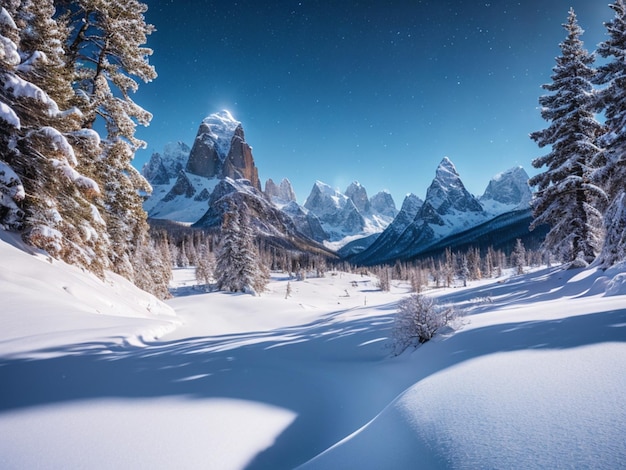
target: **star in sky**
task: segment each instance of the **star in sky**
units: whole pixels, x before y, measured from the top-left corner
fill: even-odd
[[[481,1],[454,2],[449,0],[336,2],[315,0],[264,2],[244,0],[233,2],[186,0],[184,9],[179,2],[148,1],[147,20],[157,27],[148,44],[155,50],[151,60],[160,76],[153,82],[142,86],[134,99],[155,115],[149,128],[138,130],[138,136],[148,142],[148,149],[138,152],[135,163],[138,168],[167,142],[181,140],[191,145],[200,122],[206,115],[228,108],[242,123],[262,180],[289,177],[302,204],[317,179],[344,190],[353,179],[361,182],[371,195],[385,188],[390,191],[399,207],[405,194],[412,192],[423,198],[438,164],[445,155],[453,161],[470,192],[480,196],[493,175],[519,164],[532,174],[530,160],[544,153],[527,137],[530,132],[546,127],[537,107],[542,84],[550,81],[551,70],[565,34],[563,27],[570,5],[576,10],[581,26],[588,31],[582,38],[590,51],[605,37],[603,22],[612,18],[609,6],[586,0],[573,0],[567,4],[540,0],[487,2]]]

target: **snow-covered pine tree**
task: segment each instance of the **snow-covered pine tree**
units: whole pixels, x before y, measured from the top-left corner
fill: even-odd
[[[541,148],[550,145],[552,150],[546,155],[535,159],[531,164],[536,168],[548,167],[545,171],[531,178],[529,183],[537,188],[533,201],[533,221],[530,229],[546,223],[551,227],[543,246],[553,252],[565,263],[578,259],[585,263],[593,262],[599,250],[602,237],[602,216],[597,207],[597,200],[604,196],[603,190],[591,182],[591,166],[600,150],[597,145],[597,137],[601,131],[601,125],[595,118],[593,110],[594,105],[592,79],[596,73],[592,66],[595,57],[585,50],[581,38],[583,31],[578,24],[575,12],[571,8],[566,25],[567,37],[560,45],[562,55],[556,58],[556,65],[553,69],[552,82],[542,86],[551,93],[539,98],[542,118],[550,122],[549,128],[532,133],[531,137]]]
[[[12,165],[17,157],[16,145],[19,132],[21,128],[21,121],[12,105],[12,101],[5,88],[8,81],[16,79],[15,72],[21,61],[18,51],[19,32],[10,12],[3,6],[0,10],[0,162],[0,228],[20,229],[23,225],[24,213],[21,207],[26,194],[20,175],[16,172]],[[13,12],[18,8],[14,5]],[[10,4],[5,6],[10,9]]]
[[[526,251],[524,246],[522,240],[518,238],[516,242],[515,246],[511,254],[511,266],[516,269],[516,274],[520,275],[524,273],[524,268],[526,265]]]
[[[600,140],[604,150],[600,157],[600,164],[593,177],[605,189],[609,203],[604,215],[605,238],[598,261],[600,266],[607,268],[626,259],[626,187],[624,183],[626,179],[626,6],[624,0],[618,0],[609,6],[615,13],[614,19],[605,23],[608,39],[598,45],[597,54],[608,61],[598,67],[594,82],[602,87],[597,93],[599,109],[604,110],[606,130]]]
[[[215,270],[215,255],[209,250],[209,246],[205,243],[200,246],[198,250],[198,258],[195,272],[195,276],[198,283],[208,286],[213,278],[213,274]]]
[[[156,72],[147,60],[152,50],[143,47],[154,28],[145,22],[144,14],[147,9],[146,5],[136,0],[82,0],[76,1],[56,0],[59,21],[63,21],[71,32],[68,50],[68,64],[74,74],[74,82],[81,99],[76,103],[83,114],[83,125],[91,129],[99,120],[106,130],[106,137],[103,141],[103,152],[100,157],[91,162],[90,169],[101,184],[102,192],[101,207],[106,208],[104,216],[112,246],[110,254],[113,270],[132,280],[139,276],[149,276],[151,273],[135,273],[133,269],[133,258],[137,254],[137,241],[147,244],[147,216],[143,209],[141,194],[151,191],[149,184],[131,164],[135,151],[146,144],[135,137],[136,124],[148,125],[152,116],[131,99],[130,95],[139,88],[134,76],[147,83],[156,77]]]
[[[248,208],[243,202],[238,207],[230,200],[228,209],[224,214],[221,232],[221,238],[216,255],[216,271],[217,289],[233,292],[247,292],[255,294],[262,291],[265,287],[269,278],[268,270],[260,261],[255,247],[253,234],[249,219]]]
[[[103,220],[91,200],[100,193],[97,183],[78,170],[77,150],[70,143],[79,129],[80,113],[69,105],[73,92],[68,74],[64,73],[63,44],[64,32],[51,17],[54,11],[52,0],[30,1],[9,1],[1,13],[2,43],[5,53],[0,69],[0,99],[18,121],[3,129],[8,130],[0,144],[5,165],[10,167],[23,184],[24,196],[20,204],[19,223],[15,223],[15,207],[9,207],[2,216],[2,225],[21,230],[27,241],[46,250],[53,256],[102,274],[107,262],[108,239],[105,234]]]

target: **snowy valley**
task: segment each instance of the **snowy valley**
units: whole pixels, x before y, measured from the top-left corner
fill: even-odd
[[[381,292],[372,276],[328,271],[324,277],[296,281],[285,273],[273,273],[268,289],[259,297],[219,292],[207,293],[196,285],[193,269],[176,269],[172,289],[175,298],[163,303],[140,291],[121,278],[109,276],[105,281],[39,253],[27,253],[18,238],[0,232],[0,256],[10,268],[0,273],[3,310],[0,338],[0,468],[193,468],[214,469],[367,468],[441,468],[619,468],[626,458],[626,405],[622,397],[626,382],[626,279],[621,266],[608,271],[536,268],[518,277],[507,271],[502,277],[473,282],[467,287],[431,289],[425,293],[462,310],[465,316],[428,343],[394,357],[388,343],[397,302],[409,294],[409,285],[394,280],[390,292]]]
[[[179,99],[196,77],[203,83],[192,99],[204,103],[219,74],[196,73],[190,64],[217,64],[218,50],[241,70],[224,81],[235,91],[241,78],[255,85],[232,103],[248,111],[257,126],[298,120],[295,134],[265,132],[260,137],[298,164],[324,165],[328,179],[348,181],[333,159],[342,158],[348,170],[391,171],[390,181],[435,170],[423,199],[410,192],[398,207],[388,190],[370,194],[357,180],[341,190],[315,178],[308,165],[294,171],[312,179],[311,193],[300,204],[289,178],[262,182],[241,122],[226,110],[202,118],[192,145],[169,143],[139,170],[132,161],[145,144],[134,132],[154,117],[131,98],[140,85],[158,78],[147,38],[156,28],[146,21],[147,4],[136,0],[67,2],[15,0],[0,7],[0,469],[197,469],[234,470],[349,469],[626,469],[626,130],[625,0],[609,6],[617,13],[596,53],[585,51],[575,11],[571,8],[551,80],[539,100],[541,117],[551,124],[529,137],[550,152],[532,160],[532,178],[520,165],[493,175],[481,197],[470,194],[450,157],[425,169],[426,140],[463,149],[480,170],[490,167],[477,149],[502,138],[508,144],[496,157],[514,162],[514,145],[499,127],[523,108],[505,105],[507,115],[495,116],[495,106],[461,99],[470,77],[478,76],[472,101],[487,87],[484,75],[472,72],[423,83],[380,60],[387,44],[421,42],[406,51],[436,51],[431,67],[396,48],[401,63],[444,72],[444,52],[462,53],[462,43],[497,29],[472,26],[463,41],[447,42],[417,22],[405,32],[385,27],[394,40],[378,41],[380,11],[356,28],[366,6],[327,6],[343,23],[301,1],[288,17],[278,15],[285,7],[256,2],[254,10],[228,1],[192,11],[213,16],[198,27],[207,38],[230,18],[214,14],[226,4],[236,20],[255,14],[213,42],[195,41],[190,25],[196,14],[175,22],[172,1],[153,9],[185,33],[185,44],[163,40],[186,67],[175,66],[176,86],[150,96],[172,134],[180,129],[170,105],[192,114]],[[324,39],[345,31],[341,44],[364,38],[352,52],[363,61],[341,60],[341,47],[323,48]],[[311,60],[309,42],[299,50],[273,34],[288,26],[316,45],[319,60]],[[326,62],[342,73],[327,76],[333,93],[312,93]],[[449,111],[458,116],[445,122],[445,133],[414,118],[416,110],[435,121]],[[251,41],[260,47],[249,60],[244,37],[255,30],[275,38]],[[455,99],[436,101],[437,113],[416,104],[439,92]],[[421,93],[392,90],[396,74]],[[245,95],[266,100],[258,113],[247,107]],[[500,101],[514,86],[494,69],[493,77],[510,88],[498,90]],[[265,82],[259,73],[268,63],[281,74]],[[495,51],[502,43],[494,36],[475,50]],[[419,14],[431,1],[407,9],[420,21],[431,17]],[[292,100],[294,113],[279,113],[282,99]],[[362,74],[373,80],[366,88],[352,86]],[[454,15],[482,22],[479,10]],[[375,104],[398,99],[392,114]],[[301,90],[282,88],[276,78],[301,85]],[[505,56],[520,60],[520,51],[510,47]],[[283,68],[281,56],[299,62]],[[323,21],[305,25],[313,12]],[[201,48],[202,60],[185,56]],[[322,102],[332,95],[338,100],[332,107]],[[305,159],[297,150],[315,148]],[[519,123],[513,132],[529,136]],[[517,80],[514,95],[525,95]],[[343,154],[335,142],[353,149]],[[408,154],[419,164],[409,169]],[[456,83],[451,94],[443,82]]]

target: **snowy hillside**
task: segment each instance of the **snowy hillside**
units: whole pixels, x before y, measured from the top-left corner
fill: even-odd
[[[71,267],[18,251],[15,240],[4,236],[0,244],[1,274],[0,359],[0,468],[145,468],[252,469],[333,468],[392,469],[435,468],[620,468],[626,460],[626,374],[626,275],[622,268],[611,271],[544,269],[520,276],[479,281],[470,286],[430,291],[442,302],[455,304],[467,313],[461,322],[415,350],[393,358],[387,344],[396,303],[408,294],[407,287],[395,281],[390,293],[379,292],[372,277],[328,272],[326,277],[297,281],[277,273],[262,297],[204,292],[194,286],[192,270],[176,270],[175,295],[167,307],[116,279],[104,283]]]
[[[0,230],[0,296],[2,303],[0,310],[0,362],[16,357],[49,357],[68,353],[73,345],[83,344],[85,348],[91,341],[106,341],[112,344],[135,344],[145,339],[154,339],[175,328],[180,322],[171,308],[152,296],[138,289],[127,280],[110,272],[104,281],[78,268],[53,259],[31,247],[26,247],[17,235]]]
[[[144,209],[152,218],[165,219],[191,224],[199,220],[207,211],[209,207],[207,202],[213,190],[220,180],[215,178],[206,178],[187,172],[181,171],[177,179],[171,180],[166,184],[153,185],[153,195],[144,202]]]

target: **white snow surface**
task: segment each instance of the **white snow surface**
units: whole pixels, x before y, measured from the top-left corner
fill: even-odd
[[[20,129],[21,127],[21,122],[19,118],[12,108],[8,105],[0,101],[0,119],[1,119],[11,126]]]
[[[277,272],[261,297],[205,291],[194,283],[193,270],[177,270],[172,286],[175,297],[165,305],[113,275],[104,281],[38,253],[28,254],[18,238],[0,231],[0,417],[0,469],[59,468],[309,469],[562,468],[622,468],[626,458],[626,297],[625,265],[608,271],[546,268],[518,276],[478,281],[468,286],[426,292],[466,311],[462,320],[420,347],[393,358],[387,345],[396,302],[408,294],[406,286],[395,281],[390,293],[377,292],[372,277],[332,272],[323,277],[297,281]],[[285,298],[288,282],[292,293]]]
[[[4,90],[11,90],[14,96],[18,98],[31,98],[36,100],[46,106],[49,116],[55,116],[59,113],[59,109],[55,101],[50,98],[47,93],[37,86],[13,74],[9,74],[5,77]]]

